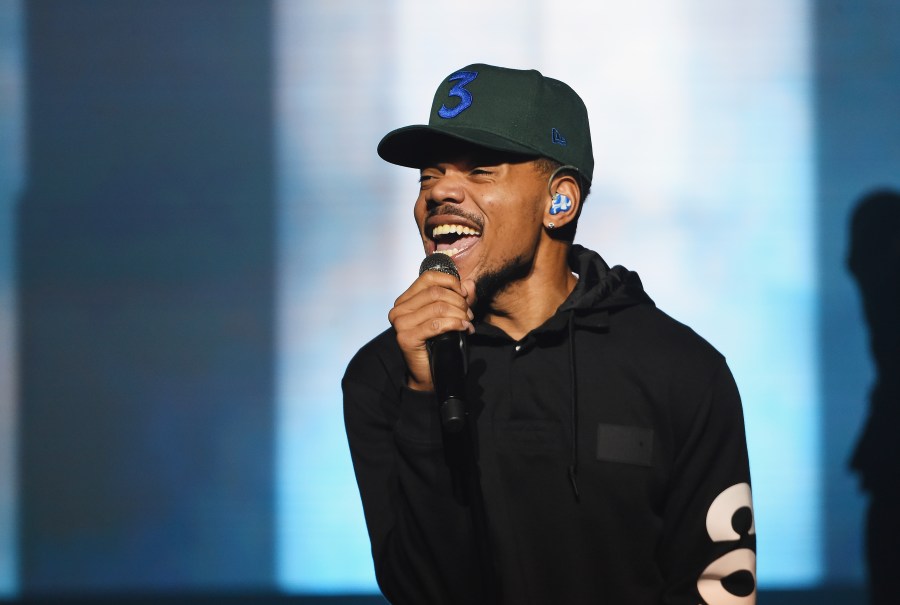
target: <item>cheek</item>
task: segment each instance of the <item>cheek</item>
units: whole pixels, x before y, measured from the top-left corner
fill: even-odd
[[[535,200],[521,200],[517,206],[515,212],[509,214],[504,222],[508,229],[513,230],[522,238],[530,238],[532,234],[539,232],[542,226],[543,214],[543,207]]]
[[[519,247],[523,244],[529,244],[539,235],[542,229],[543,208],[539,201],[517,196],[500,203],[488,203],[484,205],[484,209],[492,218],[491,222],[493,235],[507,246]]]
[[[426,211],[426,206],[424,202],[420,196],[416,201],[413,208],[414,219],[416,224],[420,231],[425,219]]]
[[[535,227],[534,217],[525,215],[511,216],[499,222],[495,228],[495,235],[499,250],[494,250],[499,258],[509,259],[524,256],[535,247],[539,234],[539,229]]]

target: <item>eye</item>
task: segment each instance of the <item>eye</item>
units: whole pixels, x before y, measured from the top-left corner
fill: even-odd
[[[493,174],[491,170],[484,168],[474,168],[469,174],[477,176],[482,175],[489,175]]]

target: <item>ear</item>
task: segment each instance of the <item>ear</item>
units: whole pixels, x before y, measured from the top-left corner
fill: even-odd
[[[546,228],[551,222],[554,229],[560,229],[577,218],[581,201],[581,193],[577,181],[572,175],[560,174],[552,179],[548,185],[548,191],[549,197],[545,205],[543,222]]]

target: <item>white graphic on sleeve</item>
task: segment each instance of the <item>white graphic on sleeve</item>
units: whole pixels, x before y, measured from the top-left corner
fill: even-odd
[[[756,605],[756,556],[754,550],[742,548],[727,553],[710,564],[701,575],[697,582],[698,591],[705,602],[709,605]],[[742,537],[733,524],[735,514],[742,509],[749,509],[750,519],[750,528],[743,531],[748,535],[755,535],[755,520],[753,512],[751,488],[748,483],[741,483],[730,487],[721,493],[712,503],[707,514],[706,524],[709,537],[715,542],[727,542],[738,541]],[[736,595],[729,591],[723,583],[723,579],[741,570],[751,574],[754,588],[750,594],[745,596]]]
[[[708,512],[706,522],[708,534],[714,542],[735,541],[741,537],[734,528],[732,522],[734,514],[742,508],[749,508],[751,515],[751,525],[747,533],[751,535],[755,534],[755,523],[750,485],[746,483],[741,483],[730,487],[722,492],[712,503]]]

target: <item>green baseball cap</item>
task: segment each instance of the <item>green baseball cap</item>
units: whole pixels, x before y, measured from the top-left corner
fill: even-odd
[[[468,142],[490,149],[537,157],[546,157],[576,168],[589,182],[592,177],[594,162],[586,107],[575,91],[563,82],[544,76],[536,70],[518,70],[482,64],[472,64],[453,73],[439,85],[434,98],[428,124],[408,126],[391,131],[378,144],[378,154],[389,163],[420,169],[455,140]]]

